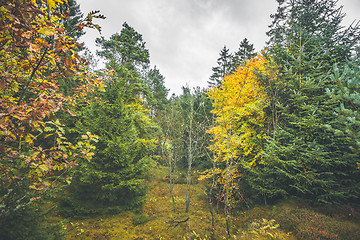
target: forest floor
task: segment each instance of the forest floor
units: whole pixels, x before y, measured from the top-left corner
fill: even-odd
[[[58,216],[51,217],[51,221],[61,221],[66,234],[66,239],[157,239],[161,240],[174,239],[189,239],[189,234],[193,240],[210,239],[211,227],[211,215],[209,209],[209,201],[205,194],[205,183],[195,180],[192,186],[192,192],[189,212],[185,213],[186,174],[180,172],[175,175],[174,193],[176,210],[174,213],[169,188],[169,179],[168,168],[161,166],[156,166],[151,169],[147,178],[149,188],[146,202],[141,213],[125,212],[113,215],[109,214],[81,219],[65,219]],[[357,239],[360,235],[360,219],[359,212],[351,206],[341,206],[329,208],[314,209],[295,201],[288,201],[272,206],[256,206],[247,210],[234,213],[231,219],[231,239],[337,239],[341,240],[350,239]],[[222,207],[219,207],[214,215],[215,221],[215,234],[213,239],[227,239],[226,222]],[[194,172],[193,179],[197,179],[198,172]]]

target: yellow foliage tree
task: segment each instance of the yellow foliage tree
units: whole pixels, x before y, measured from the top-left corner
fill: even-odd
[[[215,154],[220,162],[227,159],[230,153],[231,158],[236,159],[240,158],[250,160],[249,164],[253,165],[258,158],[260,151],[259,144],[265,137],[264,125],[266,120],[264,109],[268,103],[268,99],[264,89],[257,80],[257,75],[264,73],[264,58],[259,56],[248,61],[245,66],[239,66],[234,73],[225,77],[223,83],[220,88],[213,88],[208,93],[209,98],[213,100],[213,112],[215,116],[216,126],[210,129],[209,133],[213,134],[213,144],[209,147]]]
[[[215,116],[215,126],[211,128],[208,132],[213,135],[212,145],[208,148],[214,153],[214,158],[217,168],[208,172],[204,177],[209,177],[213,174],[218,175],[217,184],[221,192],[216,196],[225,203],[225,212],[228,214],[235,198],[231,197],[240,193],[239,188],[236,183],[236,179],[241,177],[241,168],[254,166],[260,159],[261,149],[262,143],[266,136],[265,126],[266,120],[265,109],[268,104],[268,98],[263,87],[258,80],[258,76],[265,74],[265,59],[260,55],[251,59],[243,66],[239,66],[233,74],[225,76],[223,83],[220,87],[211,89],[208,93],[208,97],[213,100],[213,112]]]

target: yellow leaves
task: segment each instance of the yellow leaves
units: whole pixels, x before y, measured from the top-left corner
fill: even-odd
[[[25,138],[25,142],[29,144],[31,147],[33,145],[33,141],[35,137],[31,134],[30,133],[26,135]]]
[[[53,8],[55,8],[55,1],[53,0],[47,0],[47,3],[51,11]]]
[[[38,30],[39,33],[47,36],[51,36],[55,35],[55,30],[53,28],[47,27],[43,27]]]
[[[43,164],[39,166],[39,170],[40,168],[43,172],[47,172],[49,169],[47,165]]]
[[[2,16],[4,16],[10,11],[8,10],[3,6],[0,7],[0,11],[2,14]]]
[[[87,131],[86,134],[80,136],[84,139],[87,140],[88,140],[88,139],[92,141],[98,142],[98,136],[94,134],[90,133],[92,132]]]
[[[81,136],[84,141],[79,141],[75,146],[71,146],[74,151],[80,151],[81,156],[90,162],[90,161],[94,155],[93,149],[94,151],[96,148],[96,146],[92,145],[92,142],[98,142],[98,136],[90,133],[90,132],[85,133],[87,134],[81,135]],[[76,156],[80,154],[75,154],[72,156]],[[72,154],[70,151],[70,155],[72,155]]]
[[[256,155],[259,147],[257,146],[265,136],[263,133],[264,129],[265,116],[264,109],[267,105],[267,97],[265,91],[258,81],[257,73],[265,74],[265,59],[260,55],[250,60],[243,66],[239,66],[234,73],[225,77],[222,85],[218,88],[211,89],[208,94],[209,98],[213,100],[213,112],[215,115],[216,126],[207,131],[213,135],[213,144],[208,148],[212,151],[223,161],[230,156],[235,159],[240,157],[245,158],[251,158]]]
[[[200,181],[212,178],[214,176],[212,175],[217,175],[221,173],[223,171],[219,168],[212,168],[214,169],[209,169],[202,172],[199,177],[198,180]]]
[[[59,121],[54,119],[56,112],[61,109],[68,110],[68,105],[59,90],[59,80],[65,78],[84,79],[83,84],[69,102],[76,106],[77,102],[86,100],[86,93],[90,94],[98,85],[99,77],[90,77],[84,70],[86,66],[81,64],[82,59],[71,50],[79,45],[66,32],[62,23],[64,18],[63,12],[58,11],[60,5],[65,3],[61,0],[30,0],[18,5],[18,1],[10,0],[5,6],[0,6],[0,41],[2,46],[0,53],[2,60],[0,67],[1,76],[0,87],[1,108],[0,113],[0,134],[5,141],[2,145],[4,152],[0,166],[3,184],[7,186],[15,179],[27,178],[32,190],[42,191],[53,183],[45,181],[54,175],[54,171],[62,171],[75,165],[75,161],[85,158],[89,160],[92,156],[95,148],[91,143],[98,141],[96,136],[89,133],[83,145],[74,145],[66,139],[66,130]],[[62,61],[65,55],[70,58],[69,66],[64,66]],[[80,154],[82,149],[86,149],[84,156]],[[64,73],[68,74],[72,76],[64,76]],[[12,164],[6,165],[10,160]],[[84,95],[77,94],[81,91]],[[16,155],[16,161],[13,160]]]
[[[59,0],[47,0],[47,4],[50,10],[52,10],[56,7],[56,3],[64,4],[63,3],[63,1]]]

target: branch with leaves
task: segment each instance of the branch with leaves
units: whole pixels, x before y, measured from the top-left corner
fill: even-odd
[[[76,165],[77,160],[81,158],[91,159],[93,147],[91,142],[97,141],[97,137],[88,133],[83,140],[72,144],[66,137],[66,133],[57,116],[58,112],[72,113],[72,108],[92,94],[103,84],[100,78],[90,75],[87,71],[85,60],[80,57],[75,50],[80,45],[66,33],[61,20],[66,18],[67,14],[60,11],[60,7],[67,6],[67,2],[58,0],[36,1],[12,0],[0,3],[0,137],[2,144],[0,148],[1,185],[1,189],[4,193],[25,181],[33,191],[33,195],[52,187],[52,182],[46,179]],[[68,78],[69,76],[80,79],[81,83],[74,91],[74,95],[65,97],[59,89],[59,80]],[[93,12],[93,18],[104,18],[103,16]],[[0,212],[6,211],[12,206],[5,206]],[[6,202],[5,196],[1,196],[0,200],[4,203]],[[89,27],[97,25],[91,25],[91,21],[86,20]],[[51,138],[52,142],[46,142]]]

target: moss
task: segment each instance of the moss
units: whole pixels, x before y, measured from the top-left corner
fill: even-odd
[[[191,232],[202,239],[210,237],[212,230],[208,201],[207,197],[201,197],[205,188],[204,183],[200,182],[192,186],[192,195],[189,213],[185,213],[185,204],[183,200],[186,192],[186,184],[174,184],[174,193],[176,197],[176,212],[172,211],[172,203],[167,182],[162,181],[167,174],[167,167],[156,166],[148,183],[149,189],[145,203],[142,210],[115,212],[119,209],[109,209],[108,213],[104,212],[80,219],[70,218],[66,229],[68,233],[67,239],[182,239],[189,235],[189,222],[183,220],[190,218]],[[351,239],[360,225],[344,221],[344,219],[333,217],[342,212],[342,208],[336,211],[327,210],[332,216],[319,215],[310,207],[294,201],[287,201],[276,205],[256,206],[250,209],[239,211],[233,213],[231,229],[232,239],[269,239],[270,234],[276,237],[272,239],[305,239],[311,235],[296,229],[296,227],[306,223],[311,232],[322,234],[320,228],[327,226],[328,229],[334,226],[345,227],[341,234],[344,239]],[[227,239],[226,222],[223,213],[223,208],[219,207],[215,212],[215,233],[212,239]],[[316,218],[312,219],[323,223],[317,223],[305,218],[296,218],[303,213]],[[250,226],[254,222],[259,224],[260,228],[251,233]],[[264,228],[276,226],[277,223],[279,226],[268,231],[263,231]],[[270,221],[274,219],[274,223],[267,223],[263,219]],[[182,222],[177,225],[173,222]],[[317,235],[321,236],[333,236],[331,235]],[[350,230],[348,234],[344,231]]]
[[[145,214],[139,214],[141,215],[136,215],[132,218],[132,222],[135,226],[144,224],[148,222],[149,221],[149,217]]]

